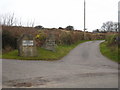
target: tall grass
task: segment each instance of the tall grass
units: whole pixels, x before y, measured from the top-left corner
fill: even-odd
[[[120,55],[118,53],[120,50],[120,48],[118,46],[118,40],[117,42],[116,37],[118,37],[118,35],[116,34],[112,34],[114,35],[107,35],[106,37],[106,41],[100,44],[100,50],[103,55],[116,62],[119,62],[120,64],[120,57],[119,59]]]

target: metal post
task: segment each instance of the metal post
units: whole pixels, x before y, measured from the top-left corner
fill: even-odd
[[[86,21],[85,23],[86,19],[86,4],[85,0],[84,1],[84,41],[85,39],[85,29]]]
[[[120,44],[120,40],[119,42],[120,36],[120,0],[118,3],[118,47]]]

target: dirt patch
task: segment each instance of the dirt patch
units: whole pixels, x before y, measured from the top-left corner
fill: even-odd
[[[45,79],[41,77],[36,77],[38,78],[32,78],[19,80],[11,80],[3,82],[4,87],[5,86],[12,87],[26,87],[39,86],[37,85],[41,86],[39,85],[45,85],[49,82],[51,82],[49,80],[45,80]]]

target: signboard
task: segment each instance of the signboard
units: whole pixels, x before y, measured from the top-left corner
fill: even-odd
[[[23,40],[22,43],[23,46],[33,46],[33,40]]]

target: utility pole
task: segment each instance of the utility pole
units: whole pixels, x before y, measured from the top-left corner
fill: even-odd
[[[120,44],[120,40],[119,42],[120,36],[119,37],[120,34],[120,0],[118,3],[118,47]]]
[[[84,0],[84,41],[85,39],[85,35],[86,25],[86,21],[85,23],[86,19],[86,1]]]

